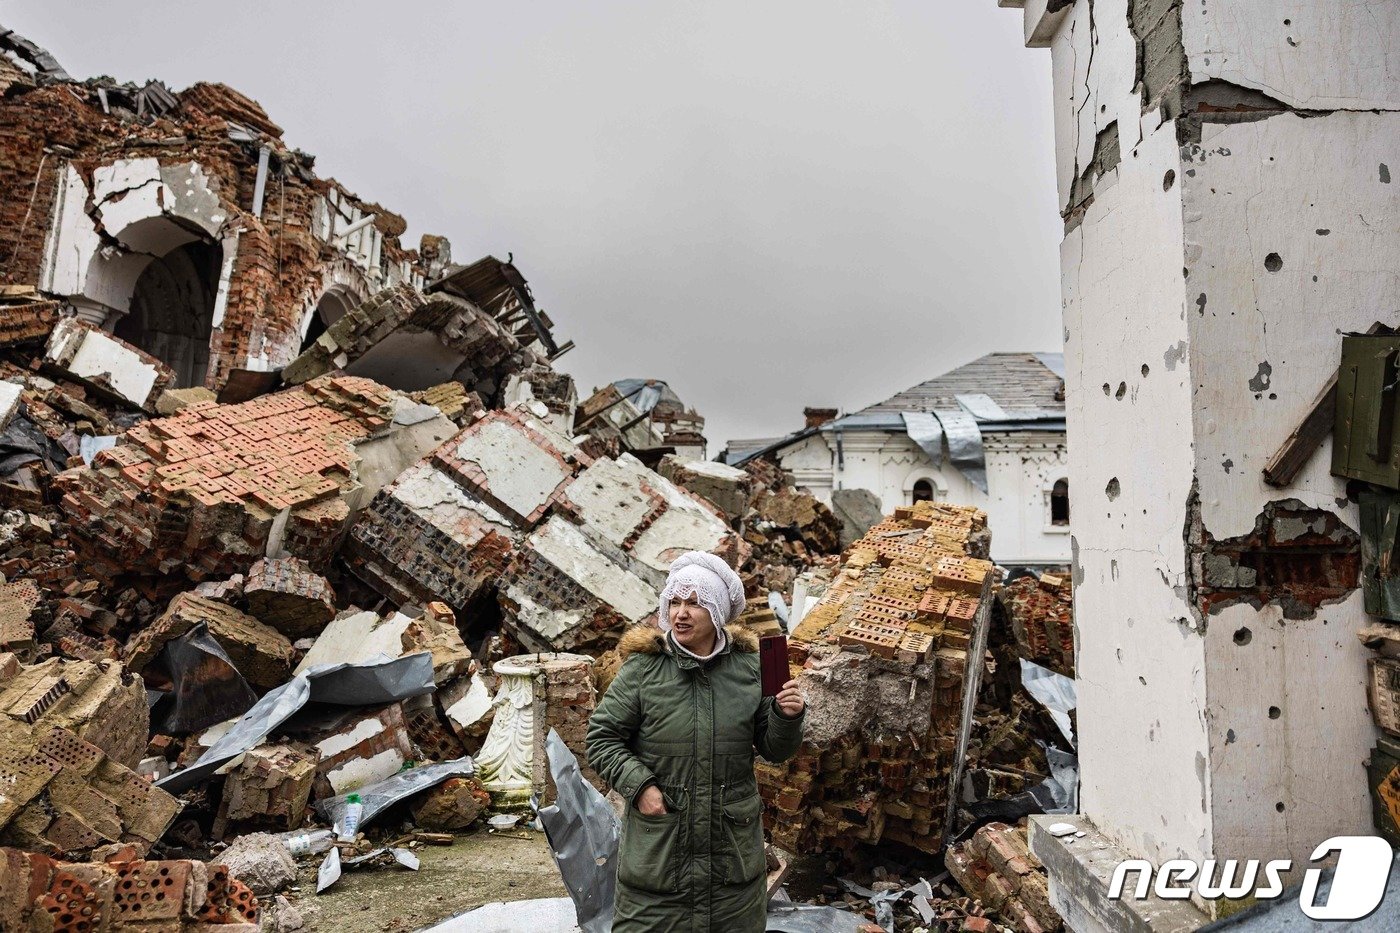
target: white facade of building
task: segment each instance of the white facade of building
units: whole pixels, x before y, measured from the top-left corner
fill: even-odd
[[[1069,565],[1071,555],[1068,522],[1055,523],[1051,507],[1057,481],[1068,484],[1068,456],[1063,431],[983,434],[988,492],[982,491],[946,461],[936,466],[928,455],[905,434],[888,431],[842,431],[838,454],[835,432],[816,433],[777,453],[779,464],[828,506],[834,489],[867,489],[879,496],[884,513],[914,500],[916,485],[923,481],[932,486],[933,498],[986,510],[992,534],[991,557],[1002,565]]]
[[[1004,566],[1067,566],[1070,562],[1068,453],[1065,442],[1063,360],[1059,353],[991,353],[852,414],[817,424],[830,410],[808,409],[809,427],[785,439],[730,443],[730,462],[761,455],[775,460],[804,487],[830,506],[837,490],[866,490],[878,497],[883,514],[922,497],[980,508],[988,514],[992,558]]]
[[[1355,634],[1367,621],[1360,590],[1290,617],[1281,604],[1291,581],[1278,572],[1249,579],[1267,598],[1213,604],[1199,595],[1216,585],[1208,542],[1246,537],[1272,508],[1307,509],[1358,529],[1360,516],[1343,480],[1329,474],[1329,440],[1285,489],[1266,485],[1260,470],[1306,413],[1339,363],[1342,333],[1364,331],[1377,319],[1393,326],[1400,299],[1400,149],[1400,4],[1331,0],[1286,4],[1223,0],[1188,5],[1156,0],[1012,0],[1024,9],[1026,44],[1050,49],[1060,205],[1067,221],[1061,256],[1071,480],[1077,493],[1073,533],[1081,810],[1111,842],[1158,865],[1172,859],[1290,859],[1301,866],[1325,838],[1373,832],[1365,762],[1377,736],[1366,705],[1366,654]],[[1084,884],[1061,905],[1093,914]],[[1052,892],[1078,884],[1051,871]]]

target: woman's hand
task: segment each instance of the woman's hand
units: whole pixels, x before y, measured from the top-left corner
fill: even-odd
[[[795,718],[801,714],[805,708],[805,701],[800,691],[796,680],[788,680],[775,698],[778,708],[787,718]]]
[[[657,785],[650,785],[641,792],[636,801],[636,807],[642,814],[650,816],[661,816],[667,813],[662,793]]]

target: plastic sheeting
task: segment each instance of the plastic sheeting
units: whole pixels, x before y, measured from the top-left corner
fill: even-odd
[[[1079,768],[1076,754],[1051,747],[1045,749],[1051,774],[1039,787],[1044,789],[1052,798],[1054,805],[1042,809],[1045,813],[1068,814],[1078,813]]]
[[[152,710],[152,726],[155,731],[167,734],[182,734],[198,731],[241,715],[256,704],[257,697],[218,642],[209,634],[207,623],[202,622],[183,635],[167,643],[152,666],[157,674],[164,674],[171,682],[170,692],[163,692]]]
[[[320,666],[299,674],[286,684],[269,692],[250,709],[193,764],[162,779],[156,785],[173,794],[179,794],[219,771],[259,744],[309,702],[319,702],[350,706],[380,705],[434,692],[434,686],[431,654],[423,652],[392,660],[378,659],[359,663]]]
[[[551,729],[545,742],[551,774],[557,790],[556,803],[540,809],[539,816],[563,880],[574,902],[579,925],[583,933],[608,933],[612,926],[615,897],[616,864],[620,835],[619,821],[604,797],[582,777],[576,759],[555,730]]]
[[[364,808],[358,824],[362,829],[388,808],[399,802],[433,787],[452,777],[467,777],[476,773],[473,761],[469,756],[450,761],[435,763],[403,771],[382,781],[357,789],[354,793],[358,794]],[[314,807],[322,819],[337,827],[343,818],[349,794],[319,800]]]
[[[1075,742],[1072,725],[1069,714],[1077,705],[1076,687],[1073,680],[1024,659],[1020,659],[1023,687],[1038,701],[1044,705],[1068,742],[1073,746]]]

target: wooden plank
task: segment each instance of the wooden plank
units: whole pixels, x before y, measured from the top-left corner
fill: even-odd
[[[1262,471],[1266,483],[1276,487],[1288,486],[1311,457],[1324,438],[1332,432],[1334,426],[1337,385],[1340,370],[1334,372],[1314,401],[1306,416],[1277,450]],[[1370,335],[1390,333],[1392,329],[1378,321],[1365,332]]]
[[[1311,457],[1321,443],[1332,431],[1334,424],[1338,375],[1335,371],[1313,403],[1308,413],[1271,458],[1263,470],[1264,481],[1272,486],[1281,487],[1289,485]]]

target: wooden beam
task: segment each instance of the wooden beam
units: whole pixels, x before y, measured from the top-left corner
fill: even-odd
[[[1283,488],[1291,483],[1326,437],[1332,432],[1334,426],[1338,370],[1334,372],[1315,399],[1306,416],[1277,450],[1262,471],[1266,484]],[[1390,333],[1392,329],[1377,321],[1365,332],[1370,335]]]

